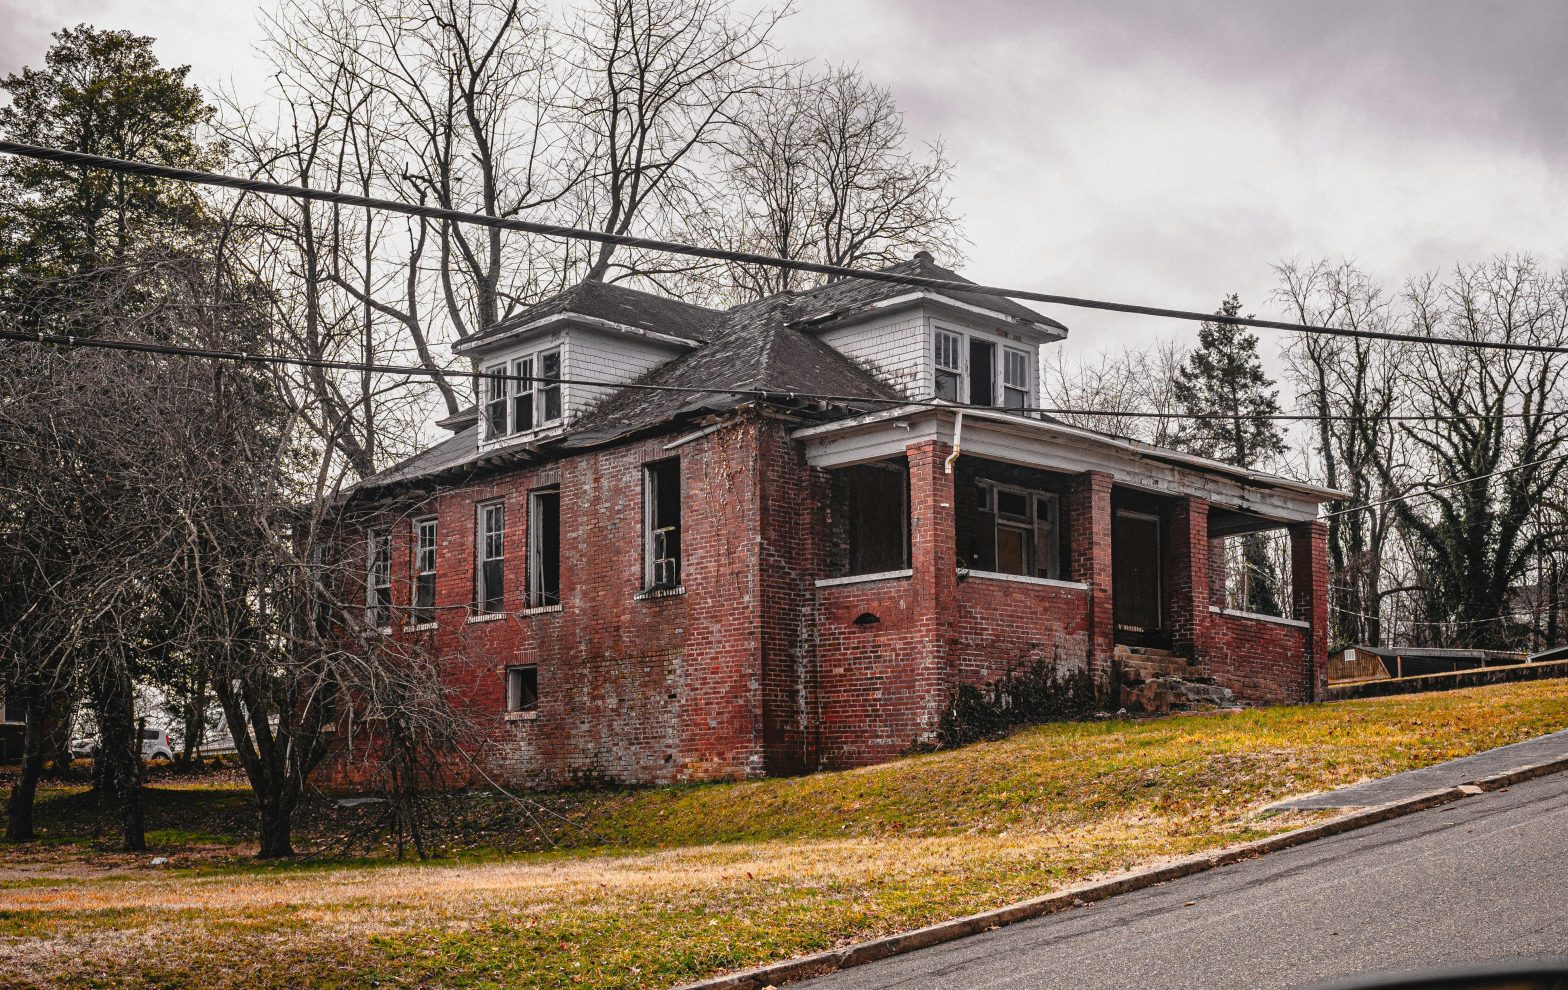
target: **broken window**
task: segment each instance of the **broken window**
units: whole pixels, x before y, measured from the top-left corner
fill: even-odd
[[[671,589],[679,586],[681,578],[681,501],[679,459],[672,459],[646,465],[644,486],[646,535],[645,546],[645,589]]]
[[[485,439],[494,439],[506,435],[508,431],[507,403],[509,382],[506,377],[507,372],[505,364],[497,364],[484,369],[485,421]]]
[[[853,575],[903,570],[909,568],[908,483],[907,462],[901,460],[854,466],[841,470],[835,475],[841,481],[848,547],[848,574]]]
[[[994,405],[995,354],[997,348],[993,342],[971,337],[969,341],[970,404],[980,406]]]
[[[958,334],[939,329],[935,331],[934,342],[935,394],[937,398],[955,402],[959,401],[962,372],[962,357],[961,350],[963,338]]]
[[[414,522],[414,586],[413,605],[410,618],[413,623],[421,624],[435,621],[436,562],[436,544],[437,522],[435,518],[419,519]]]
[[[539,374],[543,381],[537,383],[538,387],[540,419],[541,424],[552,423],[562,419],[562,404],[560,380],[561,376],[561,353],[559,349],[542,352],[538,357],[539,363]]]
[[[504,599],[504,503],[498,501],[479,505],[478,510],[478,525],[475,610],[482,615],[502,611]]]
[[[379,629],[391,627],[391,565],[392,541],[390,532],[372,532],[367,536],[367,623],[373,628]]]
[[[1055,578],[1059,575],[1058,501],[1054,494],[1034,492],[1029,490],[983,482],[979,486],[977,496],[978,551],[975,556],[976,569],[1023,576]]]
[[[1030,387],[1030,356],[1028,352],[1012,348],[1004,348],[1003,391],[1003,406],[1012,409],[1022,409],[1029,405]]]
[[[513,400],[512,432],[523,432],[533,429],[535,425],[535,384],[532,380],[534,375],[534,358],[530,356],[513,362],[513,373],[516,378],[516,388]]]
[[[507,672],[507,712],[532,712],[537,710],[538,701],[537,669],[534,665],[508,667]]]
[[[552,488],[531,492],[529,498],[528,526],[529,579],[528,594],[529,606],[536,608],[560,604],[559,572],[560,558],[560,495],[558,489]]]

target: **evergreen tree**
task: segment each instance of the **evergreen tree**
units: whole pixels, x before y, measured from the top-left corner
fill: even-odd
[[[1234,324],[1205,321],[1200,327],[1198,348],[1191,352],[1178,371],[1174,392],[1182,413],[1194,418],[1185,420],[1175,436],[1175,445],[1190,452],[1246,468],[1256,468],[1285,451],[1284,437],[1276,422],[1264,417],[1279,414],[1278,391],[1261,366],[1257,336]],[[1264,537],[1248,536],[1243,543],[1244,569],[1243,594],[1244,608],[1261,613],[1282,614],[1277,588],[1278,574]],[[1239,297],[1233,293],[1225,298],[1216,314],[1235,318],[1242,311]]]

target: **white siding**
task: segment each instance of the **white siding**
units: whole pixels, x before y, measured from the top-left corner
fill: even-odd
[[[921,309],[912,309],[868,319],[849,326],[835,327],[822,331],[820,339],[911,398],[928,397],[932,388],[928,320]]]
[[[566,348],[564,376],[568,378],[623,383],[633,381],[677,356],[681,352],[673,346],[662,346],[640,339],[576,329],[570,332]],[[584,386],[569,386],[566,393],[566,416],[568,420],[575,418],[614,389]]]
[[[998,356],[1002,345],[1025,351],[1030,355],[1030,406],[1038,405],[1039,361],[1039,344],[1019,334],[1007,333],[970,324],[960,318],[932,316],[922,307],[870,318],[852,325],[831,328],[821,332],[820,339],[863,366],[910,398],[929,399],[934,395],[933,346],[933,326],[966,335],[990,340],[998,344]],[[1002,367],[999,356],[996,375],[997,402],[1001,401]],[[967,366],[967,344],[962,353]]]

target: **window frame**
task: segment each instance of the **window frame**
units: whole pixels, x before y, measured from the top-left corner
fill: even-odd
[[[505,709],[508,714],[536,714],[539,709],[538,669],[536,664],[518,664],[505,667]]]
[[[505,499],[494,499],[476,503],[473,612],[477,615],[498,615],[505,613],[505,536],[506,526]],[[497,588],[491,589],[485,566],[492,561],[498,562],[496,569]],[[496,513],[498,524],[493,530],[489,525],[492,510]],[[491,557],[492,541],[498,553]]]
[[[557,425],[563,421],[565,413],[564,394],[561,380],[564,374],[565,348],[561,342],[554,342],[482,369],[479,373],[485,388],[481,419],[484,425],[484,439],[488,442],[537,432]],[[523,426],[521,413],[525,399],[529,423]],[[544,364],[553,360],[554,370],[547,375]]]
[[[1001,387],[1003,408],[1022,409],[1027,407],[1032,393],[1032,375],[1030,367],[1030,351],[1003,344],[1001,361],[1002,365]],[[1015,381],[1012,374],[1015,369],[1012,364],[1013,359],[1017,359],[1017,370],[1021,372],[1022,377],[1021,381]],[[1015,404],[1013,400],[1015,393],[1018,398]]]
[[[683,537],[684,505],[680,457],[672,457],[643,464],[643,588],[644,592],[677,590],[683,586]],[[666,470],[674,470],[677,519],[673,526],[658,526],[658,480]],[[675,533],[673,557],[669,555],[669,531]],[[660,574],[661,565],[668,563],[667,574]]]
[[[507,377],[509,365],[505,361],[480,369],[480,380],[484,386],[483,418],[484,422],[484,436],[486,440],[494,440],[510,435],[510,381]]]
[[[409,617],[412,624],[420,625],[436,621],[437,574],[439,554],[438,546],[439,528],[437,515],[419,517],[412,521],[412,541],[410,558],[411,578],[411,591]],[[429,533],[429,543],[425,542],[425,531],[428,527]],[[428,590],[428,602],[423,600]]]
[[[366,568],[365,591],[366,622],[372,629],[389,630],[392,623],[392,533],[390,529],[384,530],[366,529]]]
[[[992,526],[992,573],[1056,580],[1060,580],[1060,522],[1061,500],[1057,493],[981,479],[976,484],[985,497],[976,500],[983,506],[978,510],[989,516]],[[1001,569],[1000,533],[1005,528],[1022,536],[1026,568],[1023,573]],[[1026,502],[1026,513],[1005,512],[1002,508],[1002,493],[1022,497]],[[1046,506],[1045,517],[1040,516],[1042,503]],[[1040,558],[1043,552],[1045,559],[1043,569]],[[1045,536],[1042,541],[1042,526]]]
[[[561,605],[560,558],[560,542],[561,502],[559,485],[549,485],[529,491],[527,507],[527,545],[528,567],[527,600],[529,608],[544,608]],[[544,588],[545,550],[541,506],[545,499],[555,499],[556,527],[556,546],[554,550],[555,571],[553,592]]]
[[[964,365],[967,334],[939,326],[933,328],[932,366],[933,370],[933,397],[956,403],[962,403],[967,378]],[[952,382],[952,394],[950,398],[944,395],[941,383],[943,374],[949,376]],[[953,364],[944,364],[944,343],[952,342]]]

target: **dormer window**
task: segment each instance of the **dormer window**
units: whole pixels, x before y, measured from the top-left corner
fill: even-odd
[[[1026,351],[1008,347],[1003,350],[1004,369],[1003,378],[1003,405],[1010,409],[1022,409],[1028,406],[1029,402],[1031,380],[1030,369],[1030,354]]]
[[[561,350],[557,347],[513,359],[509,367],[503,363],[483,368],[485,403],[485,439],[492,440],[514,434],[524,433],[559,422],[562,418],[561,373]]]
[[[963,376],[962,367],[962,353],[963,339],[961,335],[937,328],[934,339],[935,390],[936,398],[954,402],[959,401]]]

